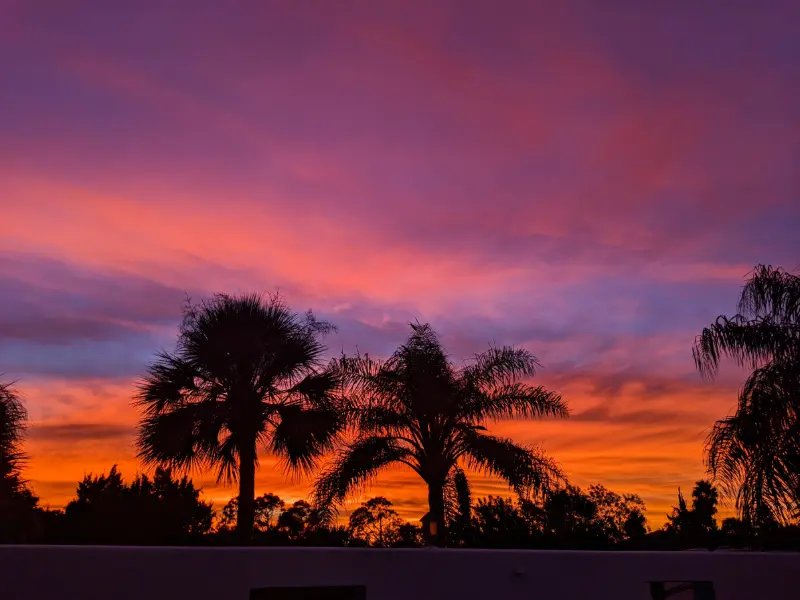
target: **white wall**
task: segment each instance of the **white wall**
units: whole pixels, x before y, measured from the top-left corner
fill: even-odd
[[[713,580],[718,600],[800,600],[800,553],[657,552],[585,552],[407,549],[384,550],[308,548],[158,548],[19,546],[0,546],[0,600],[248,600],[250,588],[270,586],[319,585],[367,585],[367,600],[435,600],[580,599],[649,600],[649,581]]]

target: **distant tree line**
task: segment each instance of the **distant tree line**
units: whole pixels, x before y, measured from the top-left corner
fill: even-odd
[[[488,424],[507,419],[568,418],[568,404],[556,393],[530,383],[540,364],[526,349],[494,346],[461,364],[454,363],[431,326],[413,323],[408,339],[385,361],[358,354],[325,361],[322,337],[335,328],[328,323],[292,312],[280,297],[218,295],[197,304],[187,303],[174,351],[158,353],[139,383],[134,400],[141,413],[137,439],[138,456],[152,471],[125,482],[116,467],[99,476],[90,475],[77,485],[76,497],[61,512],[43,508],[23,476],[26,458],[23,447],[28,414],[14,385],[0,382],[0,542],[128,544],[307,544],[387,546],[678,549],[694,547],[791,547],[796,538],[800,487],[800,278],[783,270],[758,265],[744,287],[735,317],[721,316],[697,338],[693,353],[702,374],[713,375],[724,355],[754,369],[740,395],[736,413],[716,423],[706,443],[708,471],[737,509],[738,518],[716,523],[719,490],[709,481],[697,481],[689,503],[678,490],[677,504],[662,531],[648,532],[642,499],[634,495],[619,495],[597,484],[584,491],[572,485],[558,464],[540,449],[490,434]],[[345,526],[340,512],[346,501],[383,471],[398,466],[412,470],[427,488],[428,511],[419,524],[402,522],[388,499],[374,497],[352,512]],[[314,481],[311,497],[288,506],[272,493],[256,497],[255,482],[259,449],[277,457],[288,471],[307,475]],[[191,470],[214,471],[219,482],[238,485],[238,495],[216,514],[187,476]],[[467,473],[478,471],[506,481],[515,497],[472,499]]]
[[[756,529],[733,517],[717,524],[717,490],[707,481],[697,482],[689,505],[679,491],[676,505],[663,528],[650,532],[645,516],[645,504],[637,495],[616,493],[596,484],[584,491],[573,485],[549,492],[540,502],[492,496],[473,501],[469,496],[453,499],[448,505],[447,518],[448,546],[459,548],[497,548],[619,550],[666,550],[734,548],[800,550],[800,529],[795,525],[785,526],[776,522]],[[77,485],[75,498],[61,511],[42,507],[30,491],[19,496],[14,510],[0,512],[0,543],[127,545],[189,545],[220,546],[242,544],[236,533],[237,496],[216,511],[187,477],[174,476],[169,470],[158,468],[152,477],[140,474],[128,483],[115,465],[107,474],[88,475]],[[401,519],[391,501],[380,496],[369,499],[350,512],[347,520],[331,525],[304,499],[288,504],[275,494],[266,493],[255,498],[255,528],[248,545],[265,546],[311,546],[409,548],[428,546],[421,523]]]

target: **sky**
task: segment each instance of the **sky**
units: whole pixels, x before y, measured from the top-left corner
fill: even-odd
[[[561,393],[572,409],[569,421],[496,423],[491,430],[547,449],[577,485],[599,484],[644,498],[651,524],[662,524],[680,485],[686,492],[703,473],[702,441],[714,421],[731,411],[746,373],[727,363],[713,383],[700,378],[691,360],[693,338],[720,313],[732,314],[744,277],[757,262],[796,268],[800,262],[800,170],[800,5],[792,2],[486,1],[211,1],[0,0],[0,372],[22,392],[31,416],[27,476],[45,503],[60,508],[73,497],[78,479],[118,464],[128,478],[136,473],[134,385],[157,350],[173,346],[184,300],[212,294],[279,290],[298,312],[310,308],[340,328],[326,340],[332,354],[357,350],[385,357],[404,341],[411,320],[432,322],[456,362],[497,343],[527,347],[545,366],[534,381]],[[379,479],[367,495],[386,494],[408,519],[423,515],[426,491],[413,474],[396,470]],[[288,501],[305,496],[309,482],[287,478],[266,455],[257,478],[257,492],[276,492]],[[216,485],[212,473],[194,473],[206,496],[221,503],[235,491]],[[497,481],[479,480],[476,495],[512,493]]]

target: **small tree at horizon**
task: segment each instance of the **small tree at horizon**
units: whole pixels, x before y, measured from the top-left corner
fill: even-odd
[[[275,494],[270,493],[266,493],[255,498],[255,508],[254,527],[256,531],[265,531],[275,526],[278,518],[285,509],[285,504],[283,500]],[[234,529],[236,523],[238,512],[238,497],[234,496],[223,507],[221,511],[219,523],[219,528],[226,530]]]
[[[365,501],[361,506],[353,511],[349,518],[348,530],[351,536],[375,547],[387,547],[395,545],[400,538],[399,529],[404,523],[395,510],[392,503],[384,497],[378,496]]]
[[[672,513],[667,515],[667,521],[663,530],[677,536],[684,546],[699,547],[713,545],[718,526],[716,520],[718,497],[718,490],[708,480],[698,480],[692,492],[692,506],[690,510],[679,487],[678,491],[678,506],[674,507]]]

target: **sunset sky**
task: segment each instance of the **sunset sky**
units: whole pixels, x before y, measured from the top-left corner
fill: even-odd
[[[796,2],[522,1],[173,1],[0,0],[0,372],[23,392],[31,417],[27,476],[46,504],[64,506],[82,475],[118,464],[128,477],[135,475],[133,385],[156,350],[172,347],[185,296],[280,289],[295,310],[311,308],[340,327],[328,341],[332,353],[362,351],[385,356],[405,339],[409,320],[431,321],[457,361],[494,343],[526,346],[546,367],[536,380],[564,394],[574,414],[567,422],[519,422],[497,425],[494,431],[547,448],[579,486],[601,482],[615,491],[641,494],[653,525],[662,523],[680,485],[686,491],[703,474],[702,441],[712,422],[732,409],[746,373],[728,364],[714,383],[701,380],[691,361],[692,338],[720,313],[732,313],[743,278],[756,262],[795,268],[800,264],[800,68],[800,6]],[[408,519],[422,516],[426,490],[410,473],[397,471],[381,479],[370,493],[387,495]],[[305,496],[307,481],[287,481],[265,456],[256,487],[292,500]],[[203,473],[194,475],[208,497],[222,502],[233,493]],[[510,493],[504,485],[484,480],[475,493]]]

